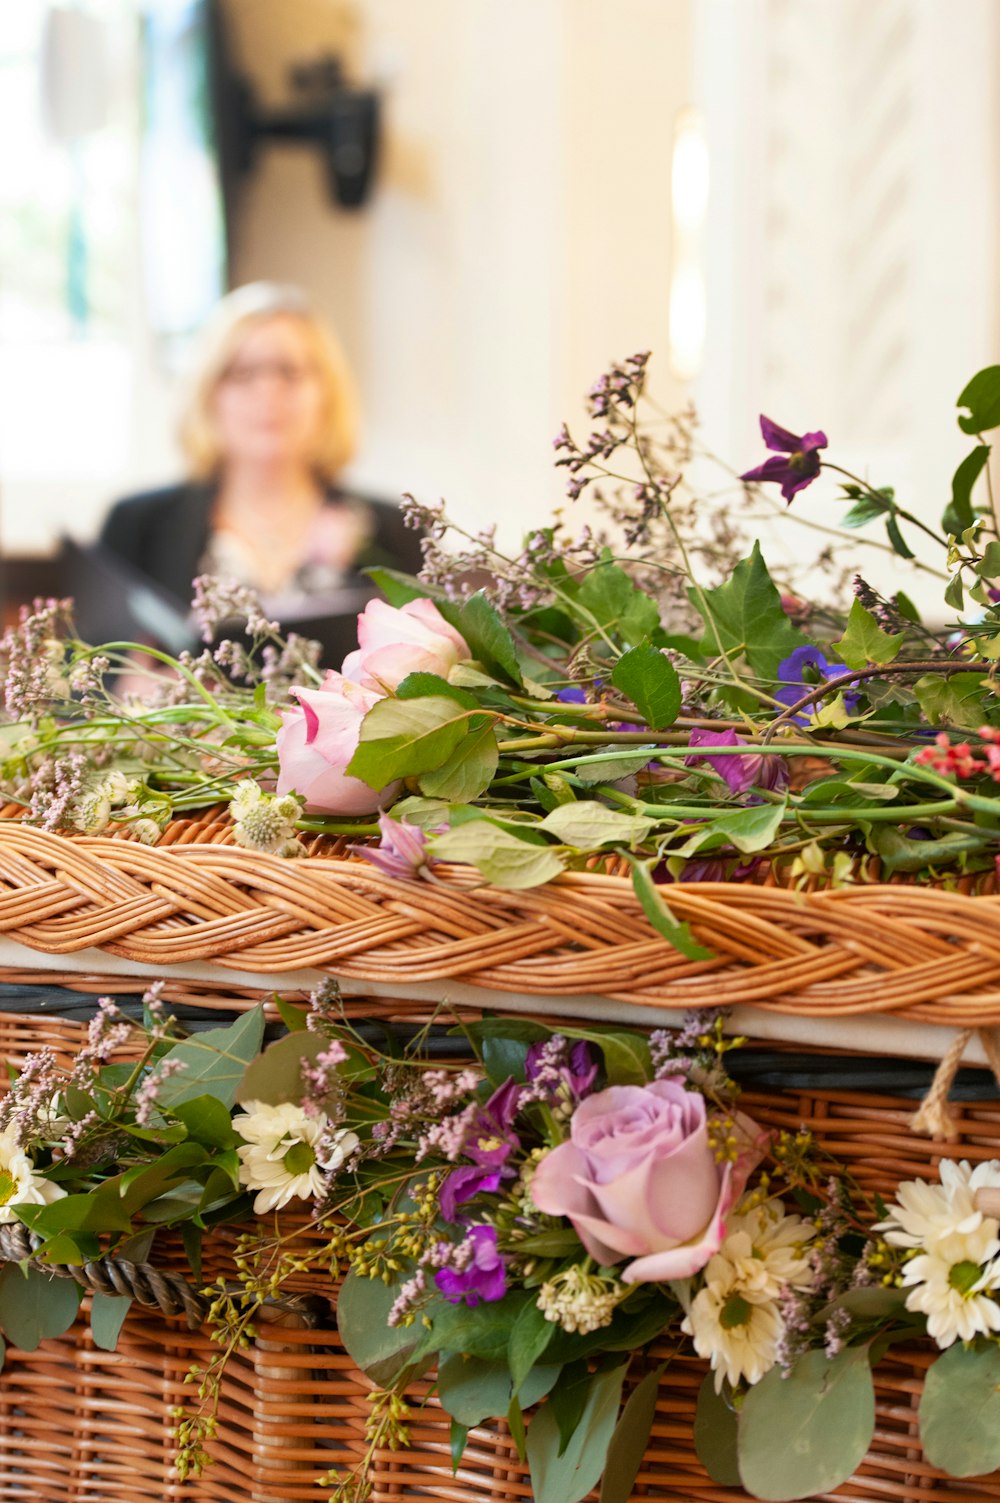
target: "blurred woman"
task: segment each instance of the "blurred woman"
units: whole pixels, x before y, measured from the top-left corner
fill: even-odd
[[[419,540],[405,528],[397,506],[355,495],[340,485],[339,476],[355,452],[358,407],[353,381],[339,344],[296,289],[263,282],[242,287],[223,299],[206,333],[181,420],[180,437],[188,472],[184,482],[117,502],[106,519],[100,538],[101,546],[186,604],[195,575],[213,573],[254,588],[270,614],[293,628],[308,617],[309,635],[325,637],[326,661],[354,646],[353,616],[371,590],[360,570],[377,563],[414,573],[421,563]],[[331,618],[332,632],[317,631],[315,618]]]

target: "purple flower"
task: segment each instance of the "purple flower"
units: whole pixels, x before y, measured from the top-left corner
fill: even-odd
[[[813,687],[849,672],[847,666],[841,663],[828,661],[817,647],[806,645],[796,649],[778,665],[778,674],[781,684],[774,692],[774,698],[789,707],[795,704]],[[848,712],[852,711],[860,699],[859,692],[847,690],[844,694],[844,706]],[[806,714],[797,714],[791,718],[798,724],[807,724],[810,717]],[[804,674],[810,669],[813,676],[808,681]]]
[[[463,1269],[448,1267],[439,1269],[435,1276],[435,1282],[446,1300],[452,1303],[462,1303],[474,1307],[480,1302],[492,1302],[501,1299],[506,1291],[505,1260],[497,1250],[497,1235],[494,1226],[478,1225],[469,1229],[465,1245],[471,1245],[471,1259]]]
[[[476,1115],[473,1130],[463,1149],[464,1155],[479,1166],[492,1169],[501,1167],[519,1145],[519,1138],[511,1129],[518,1109],[522,1088],[515,1080],[509,1079],[493,1093]]]
[[[567,1050],[567,1041],[558,1034],[546,1040],[538,1040],[529,1047],[525,1062],[526,1078],[530,1085],[543,1084],[547,1090],[565,1085],[574,1101],[579,1100],[592,1086],[598,1074],[598,1063],[589,1044],[584,1040],[578,1041]]]
[[[415,878],[428,870],[432,860],[426,849],[427,832],[403,819],[397,819],[383,813],[379,817],[380,839],[376,848],[351,844],[350,849],[375,865],[386,875],[404,880]]]
[[[707,763],[726,783],[733,794],[738,795],[755,786],[769,790],[783,790],[788,785],[788,769],[784,759],[778,756],[749,753],[745,755],[713,757],[707,754],[693,754],[685,757],[685,765],[695,765],[701,762]],[[730,746],[747,745],[746,741],[730,729],[715,731],[695,727],[690,734],[690,746]]]
[[[556,692],[555,697],[558,701],[565,703],[583,704],[587,702],[587,696],[585,691],[580,685],[570,685]]]
[[[787,502],[791,502],[796,492],[808,486],[819,475],[821,464],[818,450],[827,447],[828,440],[824,432],[818,431],[799,436],[779,427],[761,413],[760,424],[765,444],[770,449],[788,458],[772,457],[739,477],[744,481],[772,482],[781,484],[781,491]]]
[[[501,1170],[477,1165],[461,1166],[449,1173],[440,1186],[438,1197],[439,1208],[442,1216],[446,1221],[455,1222],[461,1219],[457,1213],[458,1207],[479,1193],[497,1191],[501,1180]]]

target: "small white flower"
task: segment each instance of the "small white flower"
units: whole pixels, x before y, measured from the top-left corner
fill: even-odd
[[[24,1204],[49,1204],[65,1195],[63,1189],[37,1172],[28,1156],[9,1132],[2,1132],[0,1136],[0,1223],[9,1223],[17,1219],[14,1213],[16,1206]]]
[[[274,1105],[254,1101],[246,1103],[246,1113],[233,1118],[233,1125],[245,1142],[237,1150],[241,1162],[240,1181],[248,1190],[257,1191],[253,1209],[259,1214],[283,1207],[292,1199],[314,1200],[326,1191],[325,1174],[340,1167],[344,1160],[359,1144],[356,1135],[345,1130],[327,1134],[327,1118],[321,1113],[309,1114],[293,1103]]]
[[[1000,1304],[990,1296],[1000,1284],[1000,1239],[995,1235],[996,1223],[989,1218],[969,1233],[955,1232],[935,1238],[927,1251],[906,1263],[902,1275],[903,1285],[911,1287],[905,1303],[909,1310],[923,1313],[927,1318],[928,1333],[942,1349],[960,1339],[967,1342],[977,1334],[1000,1331]]]
[[[138,818],[130,822],[128,828],[136,839],[144,845],[156,845],[162,832],[158,824],[152,818]]]
[[[706,1284],[695,1297],[681,1329],[692,1336],[695,1350],[700,1356],[708,1358],[715,1376],[715,1391],[720,1391],[724,1379],[734,1386],[743,1379],[752,1384],[758,1382],[775,1363],[778,1343],[785,1327],[775,1302],[761,1293],[760,1289],[741,1284],[739,1270],[717,1253],[705,1268]]]
[[[260,852],[289,856],[300,854],[302,849],[297,837],[296,822],[301,816],[302,802],[292,794],[277,796],[266,794],[254,780],[249,778],[241,780],[230,802],[229,811],[234,823],[234,840],[244,848]]]
[[[629,1291],[618,1283],[584,1271],[581,1267],[575,1265],[542,1284],[536,1306],[548,1321],[559,1324],[564,1331],[585,1334],[610,1325],[618,1301]]]
[[[83,791],[75,802],[72,819],[74,828],[87,835],[97,835],[107,827],[111,817],[111,801],[101,784]]]
[[[968,1161],[953,1162],[945,1159],[940,1166],[940,1185],[934,1185],[918,1180],[902,1182],[897,1190],[897,1201],[890,1206],[888,1219],[872,1229],[884,1233],[886,1241],[895,1246],[929,1248],[940,1239],[955,1234],[966,1235],[989,1223],[991,1236],[997,1236],[1000,1225],[996,1218],[986,1215],[976,1207],[976,1191],[982,1188],[1000,1187],[1000,1162],[995,1160],[979,1164],[974,1170]]]

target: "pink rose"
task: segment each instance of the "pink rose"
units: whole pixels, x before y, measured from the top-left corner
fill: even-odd
[[[292,689],[300,704],[284,709],[282,726],[277,735],[279,770],[277,793],[282,794],[294,791],[305,797],[307,812],[343,815],[371,814],[395,795],[398,782],[376,791],[357,778],[344,772],[358,745],[361,723],[366,713],[383,695],[354,683],[333,671],[328,673],[321,689]]]
[[[547,1214],[568,1216],[589,1253],[603,1266],[633,1258],[620,1275],[628,1283],[688,1278],[704,1266],[723,1243],[726,1216],[758,1159],[756,1127],[743,1117],[737,1126],[747,1131],[746,1150],[735,1163],[718,1163],[708,1142],[707,1115],[704,1098],[675,1078],[656,1081],[645,1087],[615,1086],[586,1098],[572,1115],[570,1139],[549,1152],[540,1162],[530,1185],[535,1206]]]
[[[410,672],[429,672],[445,678],[458,661],[471,657],[470,649],[461,635],[447,623],[432,601],[420,597],[396,609],[380,599],[370,601],[358,619],[359,648],[346,657],[341,669],[344,675],[368,687],[384,691],[396,688]]]

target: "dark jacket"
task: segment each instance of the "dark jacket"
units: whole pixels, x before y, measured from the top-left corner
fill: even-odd
[[[190,600],[192,579],[196,576],[208,542],[210,513],[215,488],[206,484],[187,483],[151,491],[121,500],[113,506],[100,533],[99,544],[122,558],[187,604]],[[415,574],[422,562],[418,535],[404,525],[401,511],[396,505],[331,490],[330,503],[343,499],[361,499],[375,516],[374,535],[354,563],[354,573],[377,564]]]
[[[191,586],[207,547],[214,488],[209,484],[185,483],[126,498],[112,507],[99,537],[99,548],[117,557],[175,597],[179,608],[185,612],[191,601]],[[331,489],[328,501],[361,500],[374,517],[373,533],[354,562],[344,586],[356,585],[372,596],[377,593],[360,571],[378,565],[415,574],[423,561],[418,534],[404,526],[401,510],[395,505]],[[357,591],[348,614],[324,615],[322,599],[315,600],[315,617],[287,622],[289,628],[323,642],[323,666],[338,666],[343,657],[357,645]]]

